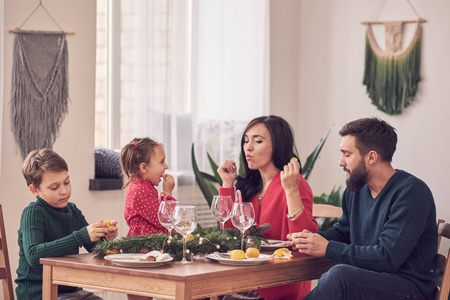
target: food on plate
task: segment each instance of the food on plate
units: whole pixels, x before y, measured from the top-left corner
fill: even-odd
[[[169,254],[154,250],[147,253],[140,258],[139,261],[162,261],[166,260],[170,257]]]
[[[246,254],[247,258],[255,258],[259,257],[260,253],[260,251],[256,248],[249,248],[246,250]]]
[[[245,258],[245,252],[241,250],[235,250],[231,252],[231,258],[235,260],[244,260]]]
[[[292,256],[292,252],[287,248],[280,248],[274,251],[275,258],[281,258],[290,259]]]
[[[144,257],[139,258],[139,261],[156,261],[156,257],[152,255],[149,255],[148,253],[143,256]]]
[[[107,255],[117,254],[120,252],[116,249],[112,249],[114,250],[106,250],[104,254]]]

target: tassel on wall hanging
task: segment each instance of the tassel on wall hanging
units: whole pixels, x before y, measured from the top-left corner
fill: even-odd
[[[33,149],[52,148],[56,139],[62,122],[68,111],[68,53],[66,35],[71,34],[63,31],[47,31],[21,30],[22,24],[18,29],[8,31],[15,34],[14,42],[11,95],[11,119],[14,136],[23,158]],[[41,2],[25,21],[25,23],[40,6],[51,16]]]
[[[367,26],[366,33],[365,66],[363,83],[366,87],[366,91],[372,102],[378,109],[390,115],[396,115],[401,113],[404,108],[408,107],[415,98],[420,80],[421,48],[421,38],[422,34],[421,25],[425,20],[418,17],[417,13],[408,0],[408,2],[418,18],[417,20],[392,21],[385,22],[375,21],[361,22]],[[416,23],[417,25],[411,43],[403,49],[401,44],[402,38],[402,26],[406,23]],[[379,47],[373,33],[372,28],[373,24],[383,24],[385,27],[385,41],[386,45],[384,51]]]

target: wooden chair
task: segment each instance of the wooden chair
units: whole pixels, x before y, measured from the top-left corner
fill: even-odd
[[[445,255],[438,253],[438,261],[437,265],[438,269],[442,270],[443,272],[442,280],[440,286],[438,286],[435,296],[435,300],[447,300],[449,295],[450,289],[450,248]],[[441,239],[442,237],[446,238],[450,240],[450,223],[445,223],[445,221],[439,218],[438,225],[438,250],[439,250]]]
[[[342,208],[340,207],[327,204],[313,204],[313,217],[335,218],[339,218],[342,214]]]
[[[0,280],[2,280],[3,292],[3,298],[6,300],[14,300],[14,293],[13,289],[11,271],[9,261],[6,236],[2,208],[0,203]]]

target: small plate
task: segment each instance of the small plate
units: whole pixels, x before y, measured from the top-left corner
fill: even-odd
[[[265,243],[263,240],[261,243],[261,248],[264,249],[275,249],[275,250],[279,248],[287,247],[287,241],[278,240],[270,239],[269,238],[268,243]]]
[[[216,252],[208,255],[207,254],[207,258],[218,261],[220,264],[229,265],[238,265],[238,266],[242,265],[246,266],[257,265],[263,264],[266,261],[273,260],[274,256],[265,254],[260,254],[258,258],[246,258],[243,260],[235,260],[230,258],[226,258],[223,254]]]
[[[114,254],[105,256],[104,259],[108,260],[115,264],[115,265],[127,267],[141,267],[145,268],[152,267],[157,267],[162,265],[173,260],[173,257],[169,256],[169,257],[163,260],[159,261],[140,261],[139,259],[143,258],[146,254],[130,254],[127,253],[123,254]]]

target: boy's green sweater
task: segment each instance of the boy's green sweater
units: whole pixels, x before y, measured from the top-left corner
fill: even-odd
[[[17,279],[14,281],[17,283],[16,294],[18,299],[25,300],[33,300],[42,299],[42,283],[43,269],[38,260],[44,257],[55,257],[79,253],[79,247],[84,246],[89,252],[94,244],[90,240],[86,227],[88,224],[80,210],[73,203],[69,203],[65,208],[56,208],[50,205],[37,196],[37,201],[29,204],[22,212],[20,227],[18,233],[19,255],[19,265],[17,271]],[[77,291],[79,288],[64,286],[58,286],[58,293],[65,293]]]

